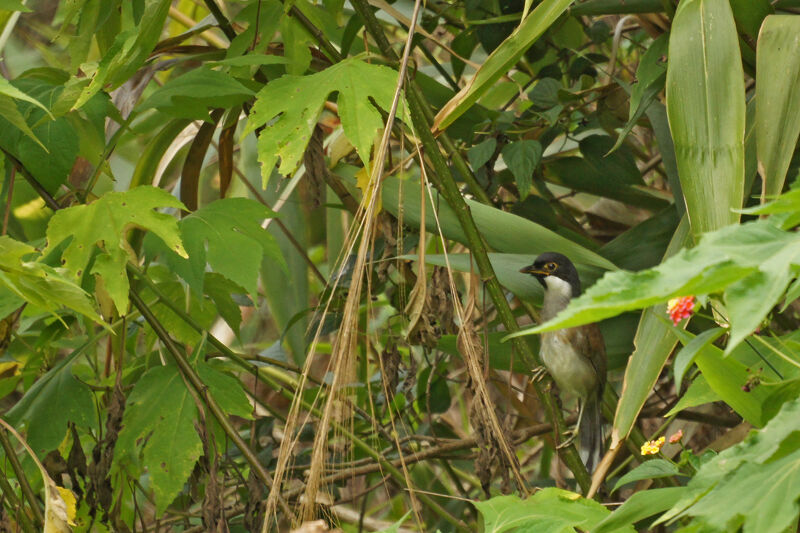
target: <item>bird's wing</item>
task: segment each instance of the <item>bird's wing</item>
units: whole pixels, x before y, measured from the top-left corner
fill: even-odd
[[[568,336],[573,338],[572,344],[579,352],[587,357],[595,371],[599,381],[598,394],[601,395],[605,386],[607,377],[607,359],[604,339],[600,330],[596,323],[568,329]]]

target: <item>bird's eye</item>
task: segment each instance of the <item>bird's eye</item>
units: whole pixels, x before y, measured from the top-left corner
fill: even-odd
[[[550,262],[545,265],[545,266],[548,271],[553,271],[557,269],[557,264],[554,262]]]

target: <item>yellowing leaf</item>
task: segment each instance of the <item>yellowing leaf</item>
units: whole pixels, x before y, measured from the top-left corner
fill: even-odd
[[[356,180],[356,185],[362,192],[363,197],[362,201],[362,205],[368,205],[371,200],[371,196],[370,192],[373,190],[370,186],[371,181],[371,177],[366,168],[362,168],[355,174]],[[381,204],[380,189],[377,190],[378,197],[376,201],[375,217],[381,211]]]
[[[62,255],[62,264],[76,279],[80,279],[97,245],[102,250],[95,260],[92,272],[103,279],[105,289],[111,297],[119,314],[123,315],[127,313],[129,285],[125,267],[129,259],[135,260],[135,256],[126,239],[127,232],[134,227],[148,230],[160,237],[169,248],[183,257],[188,257],[179,236],[177,222],[174,216],[156,212],[161,207],[184,208],[183,204],[168,193],[155,187],[143,186],[124,192],[114,192],[106,194],[91,204],[71,207],[57,212],[48,225],[47,234],[48,246],[45,253],[66,239],[72,238]]]
[[[298,166],[325,102],[332,93],[337,92],[339,113],[345,134],[356,149],[365,166],[369,167],[371,150],[377,130],[383,126],[381,115],[369,99],[373,99],[382,109],[390,109],[398,76],[396,71],[384,66],[369,64],[356,59],[347,59],[318,73],[306,76],[287,75],[269,83],[259,92],[251,112],[245,134],[264,126],[258,141],[258,158],[262,165],[262,177],[265,184],[276,162],[281,159],[279,170],[284,176],[294,172]],[[400,109],[407,109],[401,102]]]

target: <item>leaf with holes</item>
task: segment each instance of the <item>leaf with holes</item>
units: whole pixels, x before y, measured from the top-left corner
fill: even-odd
[[[372,146],[378,130],[384,125],[379,110],[372,104],[371,99],[384,110],[390,109],[393,98],[398,75],[396,71],[384,66],[369,64],[356,59],[347,59],[320,72],[306,76],[287,75],[269,83],[259,92],[251,112],[245,134],[262,127],[258,142],[258,158],[262,165],[262,177],[265,184],[277,160],[281,159],[279,170],[281,174],[288,175],[297,169],[324,104],[332,92],[338,93],[338,107],[344,133],[356,149],[365,166],[369,167]],[[399,110],[407,109],[401,101]]]
[[[144,441],[142,449],[143,465],[148,471],[158,513],[162,513],[182,489],[202,451],[202,444],[194,426],[197,416],[196,408],[192,397],[175,366],[162,366],[151,369],[138,380],[128,400],[114,454],[114,464],[119,468],[124,468],[135,462],[131,456],[137,456],[137,442]]]
[[[127,312],[129,283],[126,272],[126,262],[136,256],[126,240],[127,232],[134,227],[150,231],[162,239],[167,246],[183,257],[187,256],[179,235],[176,219],[172,216],[154,211],[159,207],[184,208],[183,204],[168,193],[155,187],[143,186],[124,192],[107,193],[91,204],[71,207],[58,211],[49,222],[47,230],[48,245],[45,254],[67,239],[72,239],[62,253],[62,264],[77,279],[81,279],[97,245],[102,250],[95,259],[92,273],[100,276],[120,315]]]

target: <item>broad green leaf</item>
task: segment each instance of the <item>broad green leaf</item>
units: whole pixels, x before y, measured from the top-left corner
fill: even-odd
[[[752,38],[758,37],[760,29],[765,18],[773,12],[773,8],[769,0],[730,0],[730,2],[734,17],[738,27],[746,34]]]
[[[725,450],[703,465],[687,486],[683,497],[666,513],[659,518],[658,523],[682,516],[694,517],[694,523],[716,530],[728,530],[732,528],[749,533],[778,533],[796,527],[798,512],[797,501],[800,496],[800,442],[796,437],[800,429],[800,401],[796,400],[785,404],[782,410],[761,430],[752,432],[744,441]]]
[[[672,416],[685,409],[714,402],[721,400],[720,396],[712,390],[705,378],[700,374],[694,379],[689,387],[672,409],[663,416],[667,417]]]
[[[676,464],[664,459],[656,458],[645,461],[637,467],[623,475],[615,484],[612,493],[616,491],[626,484],[646,479],[655,479],[675,476],[681,474]]]
[[[585,531],[594,527],[609,515],[610,511],[594,500],[588,500],[573,492],[555,488],[544,488],[523,501],[517,496],[497,496],[485,501],[472,502],[480,513],[483,521],[482,531],[489,533],[501,533],[507,531],[535,531],[543,533],[573,531],[577,529]],[[619,531],[630,532],[635,531],[630,527],[623,527]]]
[[[727,331],[723,328],[717,327],[705,331],[698,335],[679,351],[675,357],[673,364],[673,370],[675,385],[678,390],[680,390],[683,378],[686,372],[693,363],[695,357],[700,350],[720,337]]]
[[[107,193],[91,204],[70,207],[59,211],[52,217],[47,229],[48,246],[45,254],[68,238],[72,239],[62,253],[62,264],[77,280],[82,277],[96,246],[102,247],[91,271],[102,278],[119,314],[123,315],[127,313],[129,284],[126,272],[127,261],[135,258],[126,238],[129,229],[138,228],[150,231],[162,239],[169,248],[182,256],[187,256],[179,235],[175,217],[154,211],[162,207],[183,208],[182,203],[163,190],[148,186],[143,186],[128,191]]]
[[[672,507],[685,492],[685,487],[667,487],[640,491],[636,492],[609,516],[592,529],[590,533],[611,533],[617,531],[622,527],[631,526],[639,521],[664,511]]]
[[[48,121],[33,128],[34,137],[29,136],[21,137],[17,144],[17,151],[20,160],[41,184],[51,193],[55,193],[67,179],[73,167],[79,151],[79,139],[75,129],[65,116],[52,121]],[[34,115],[30,115],[29,120],[35,121]]]
[[[260,203],[244,198],[232,198],[214,201],[183,219],[180,224],[181,232],[188,255],[189,275],[185,276],[186,280],[198,294],[202,293],[206,262],[215,271],[242,287],[255,298],[257,291],[257,280],[262,258],[266,258],[278,268],[285,269],[285,260],[273,237],[260,226],[264,220],[276,216],[274,212]]]
[[[5,96],[0,96],[0,115],[12,125],[39,145],[42,149],[46,150],[46,148],[36,136],[28,124],[12,98]]]
[[[732,328],[742,331],[754,323],[763,319],[768,306],[762,302],[756,310],[740,307],[746,303],[736,292],[742,288],[735,283],[746,279],[745,286],[762,287],[758,284],[763,266],[771,272],[780,272],[790,280],[791,266],[797,263],[797,256],[800,252],[800,238],[796,233],[786,232],[775,227],[766,219],[735,226],[729,226],[703,236],[695,248],[683,250],[655,268],[634,273],[620,271],[609,273],[580,297],[573,300],[567,308],[555,318],[540,326],[519,332],[513,336],[529,334],[588,323],[626,311],[665,302],[672,297],[718,293],[733,288],[734,297],[725,302],[738,308],[729,310],[733,316],[739,317],[739,324],[732,322]]]
[[[541,160],[543,149],[540,143],[535,140],[521,140],[509,144],[502,148],[502,153],[503,159],[515,178],[520,194],[520,199],[526,198],[533,183],[533,173]]]
[[[473,170],[476,171],[483,166],[490,160],[496,149],[497,141],[495,137],[491,137],[471,147],[467,152],[467,157]]]
[[[195,428],[197,412],[193,398],[175,366],[159,366],[151,369],[138,380],[127,401],[120,432],[115,447],[114,462],[123,468],[130,460],[129,456],[135,456],[138,443],[143,441],[143,466],[147,469],[155,498],[156,510],[159,516],[181,491],[202,452],[202,444]]]
[[[208,109],[224,107],[228,108],[240,105],[256,94],[227,73],[207,68],[199,68],[172,79],[158,89],[142,104],[141,109],[156,108],[169,114],[181,118],[204,120],[210,120]]]
[[[65,362],[50,370],[36,381],[20,400],[4,415],[9,422],[19,427],[22,422],[27,426],[27,442],[39,457],[43,457],[49,452],[57,448],[64,439],[70,422],[82,428],[96,428],[96,408],[92,394],[88,387],[74,377],[71,370],[72,365]]]
[[[32,260],[26,261],[22,258],[39,253],[32,247],[6,236],[0,236],[0,286],[5,286],[17,299],[10,295],[6,296],[2,307],[10,303],[12,310],[19,307],[23,301],[58,316],[57,311],[64,307],[80,313],[97,322],[102,322],[89,295],[84,291],[62,271]],[[0,316],[6,316],[8,312],[2,312]]]
[[[763,425],[762,407],[769,395],[769,391],[765,387],[757,386],[748,392],[742,389],[752,375],[748,367],[731,357],[723,357],[722,350],[711,344],[707,344],[695,355],[695,362],[712,390],[742,417],[755,426],[759,427]],[[685,347],[694,338],[692,334],[678,328],[672,328],[675,334]]]
[[[244,294],[246,291],[220,274],[213,272],[207,272],[204,277],[203,287],[204,291],[211,299],[214,303],[220,316],[225,320],[234,332],[238,335],[240,326],[242,321],[242,314],[238,304],[232,299],[232,294]]]
[[[17,88],[4,78],[0,78],[0,94],[16,99],[25,101],[36,106],[49,115],[50,119],[54,119],[53,115],[50,112],[40,101],[34,98]]]
[[[433,129],[444,130],[462,115],[504,75],[567,8],[573,0],[543,0],[497,48],[491,53],[465,87],[440,109],[434,120]]]
[[[239,380],[221,370],[214,360],[207,362],[200,359],[197,364],[197,372],[214,399],[226,414],[246,419],[253,419],[253,407],[246,394]]]
[[[737,222],[740,216],[731,210],[741,208],[743,199],[745,107],[744,78],[735,23],[728,0],[682,0],[676,12],[671,29],[667,78],[667,107],[681,183],[692,232],[695,238],[706,232]]]
[[[611,448],[615,448],[621,440],[628,436],[646,400],[649,396],[670,354],[676,345],[676,341],[669,328],[660,317],[667,310],[663,304],[646,310],[642,313],[634,339],[635,348],[625,368],[622,391],[618,402],[613,424]],[[679,224],[664,254],[664,258],[672,257],[687,242],[689,234],[688,223],[684,217]]]
[[[757,51],[756,114],[756,140],[758,156],[765,182],[765,195],[772,196],[780,193],[800,134],[800,21],[797,16],[781,15],[766,17],[759,35]]]
[[[521,217],[481,203],[467,199],[467,204],[478,228],[488,245],[495,251],[513,254],[525,254],[529,259],[528,265],[539,254],[543,252],[557,250],[570,258],[573,262],[608,270],[618,269],[613,263],[591,250],[540,225]],[[396,216],[399,212],[400,198],[402,198],[403,219],[404,223],[416,228],[420,226],[420,205],[419,183],[415,180],[403,180],[390,176],[384,180],[382,188],[382,201],[385,209]],[[444,201],[438,198],[438,193],[434,191],[434,199],[442,232],[445,238],[466,244],[467,240],[453,211]],[[426,225],[429,232],[438,235],[437,223],[433,216],[434,207],[428,197]]]
[[[177,281],[166,281],[157,284],[158,289],[169,301],[182,303],[181,307],[203,329],[210,329],[217,317],[216,310],[209,300],[192,293],[187,297],[185,287]],[[201,334],[167,306],[160,301],[151,306],[151,310],[158,320],[177,341],[186,344],[195,345],[201,341]],[[149,297],[150,291],[145,288],[141,292],[144,299]]]
[[[383,125],[381,114],[370,101],[371,99],[384,110],[390,109],[398,76],[397,72],[387,67],[371,64],[355,59],[347,59],[318,73],[306,76],[284,76],[267,84],[259,93],[250,114],[245,134],[265,126],[258,139],[258,156],[262,166],[262,179],[265,184],[277,160],[281,159],[279,171],[283,176],[294,172],[298,166],[325,102],[331,93],[338,92],[339,114],[345,134],[355,148],[365,167],[369,167],[372,146],[378,131]]]

